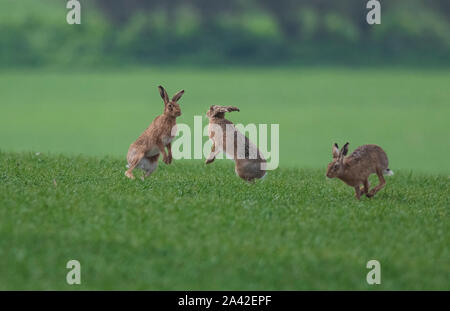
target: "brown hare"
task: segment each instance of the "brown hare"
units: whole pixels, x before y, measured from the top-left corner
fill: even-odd
[[[355,188],[355,195],[357,199],[360,199],[361,195],[364,194],[368,197],[372,197],[385,186],[385,180],[382,174],[389,175],[393,175],[393,171],[388,168],[388,159],[386,154],[381,147],[371,144],[361,146],[354,150],[352,154],[347,157],[349,142],[348,141],[340,151],[336,142],[332,148],[333,161],[328,164],[326,176],[329,178],[337,177],[346,183],[346,184]],[[377,174],[380,183],[369,192],[369,184],[368,177],[373,173]],[[363,188],[359,187],[363,184]]]
[[[237,130],[232,122],[224,118],[226,112],[239,111],[238,107],[226,106],[220,106],[212,105],[206,114],[209,119],[209,126],[208,130],[209,136],[213,143],[211,152],[205,163],[207,164],[212,163],[219,152],[223,151],[235,160],[235,171],[238,176],[245,180],[250,182],[255,179],[264,177],[266,173],[266,161],[258,149],[247,137]]]
[[[164,111],[162,115],[156,117],[150,125],[139,137],[135,142],[131,144],[127,155],[128,169],[124,174],[129,178],[134,179],[133,169],[137,167],[141,168],[145,173],[142,179],[149,176],[157,167],[158,159],[161,152],[163,155],[163,162],[169,165],[172,161],[171,143],[174,137],[172,136],[173,130],[176,125],[176,118],[182,114],[178,102],[185,90],[178,91],[170,101],[168,95],[163,86],[159,86],[159,91],[164,103]],[[168,153],[164,150],[167,146]]]

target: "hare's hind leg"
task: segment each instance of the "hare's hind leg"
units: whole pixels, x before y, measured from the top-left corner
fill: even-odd
[[[141,178],[143,179],[149,176],[153,173],[154,170],[156,170],[158,163],[159,154],[156,155],[151,157],[146,157],[141,160],[142,161],[146,160],[145,161],[145,167],[143,168],[145,172],[144,176]]]
[[[355,187],[355,196],[359,201],[362,193],[362,191],[359,185]]]
[[[369,192],[370,193],[366,195],[369,197],[372,197],[385,186],[386,183],[384,178],[383,173],[382,171],[377,169],[377,171],[376,173],[379,179],[380,183]]]
[[[134,151],[129,152],[128,157],[127,155],[128,165],[128,169],[125,173],[125,177],[126,176],[131,179],[134,179],[133,170],[140,162],[143,157],[144,157],[144,153],[140,152],[137,152],[133,150]]]
[[[362,190],[363,194],[365,194],[367,196],[369,192],[370,184],[368,180],[368,178],[366,178],[363,183],[363,187]]]

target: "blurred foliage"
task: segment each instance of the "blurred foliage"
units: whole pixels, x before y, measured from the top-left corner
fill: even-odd
[[[397,63],[435,65],[450,65],[450,1],[438,0],[382,1],[382,25],[367,25],[366,20],[366,1],[360,0],[335,1],[327,0],[235,0],[222,1],[202,0],[102,0],[80,1],[82,6],[82,25],[68,25],[65,20],[67,12],[65,1],[59,0],[0,0],[0,67],[56,65],[90,65],[171,64],[345,64],[393,64]]]

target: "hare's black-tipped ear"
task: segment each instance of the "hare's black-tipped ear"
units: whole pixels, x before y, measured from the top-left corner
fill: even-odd
[[[172,101],[177,102],[182,96],[184,94],[184,90],[182,90],[180,91],[173,96]]]
[[[333,158],[338,158],[339,156],[339,148],[337,143],[334,143],[332,148],[332,152]]]
[[[348,142],[343,146],[342,151],[342,155],[345,156],[346,156],[348,152],[348,148],[349,142]]]
[[[169,101],[169,98],[167,93],[164,88],[160,85],[161,86],[158,86],[159,91],[162,99],[163,99],[163,100],[166,105]]]
[[[239,108],[232,106],[212,106],[214,110],[216,110],[217,112],[226,113],[224,112],[240,111]]]

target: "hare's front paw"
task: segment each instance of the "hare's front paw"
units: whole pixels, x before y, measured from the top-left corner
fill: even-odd
[[[208,158],[205,162],[205,164],[209,164],[213,162],[215,158]]]
[[[126,171],[125,174],[125,176],[131,179],[135,179],[134,175],[130,172]]]
[[[168,156],[164,156],[163,158],[163,162],[166,164],[170,164],[171,161],[170,161]]]
[[[172,162],[172,157],[171,153],[168,157],[168,164],[171,164]]]

